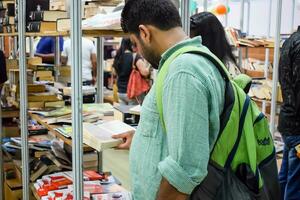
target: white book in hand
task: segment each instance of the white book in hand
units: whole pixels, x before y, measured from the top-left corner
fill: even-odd
[[[134,128],[120,121],[115,120],[113,121],[109,121],[102,124],[96,125],[89,123],[83,123],[83,141],[84,143],[98,151],[102,151],[102,150],[115,147],[122,143],[122,139],[113,139],[112,136],[115,135],[126,133],[135,132]]]

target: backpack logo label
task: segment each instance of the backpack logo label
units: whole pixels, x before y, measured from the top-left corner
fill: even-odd
[[[271,140],[270,137],[267,137],[263,139],[257,139],[257,141],[258,145],[265,146],[270,145],[271,144]]]

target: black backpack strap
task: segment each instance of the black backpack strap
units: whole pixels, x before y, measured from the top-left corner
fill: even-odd
[[[246,116],[251,100],[249,96],[247,95],[246,94],[246,99],[244,104],[243,107],[242,112],[240,118],[239,124],[238,135],[234,145],[228,157],[224,167],[226,168],[230,168],[232,162],[237,151],[240,141],[243,131],[244,124],[245,122]]]
[[[217,139],[215,143],[216,144],[226,126],[228,122],[234,105],[235,99],[234,90],[231,82],[227,74],[224,70],[226,70],[220,64],[221,61],[219,60],[220,61],[217,60],[218,58],[211,55],[207,53],[199,51],[192,51],[187,53],[190,53],[197,54],[207,59],[211,62],[212,62],[215,67],[216,67],[223,78],[225,82],[225,96],[224,107],[222,112],[220,116],[220,128],[219,133]],[[211,154],[213,153],[215,146],[214,147],[211,152]]]

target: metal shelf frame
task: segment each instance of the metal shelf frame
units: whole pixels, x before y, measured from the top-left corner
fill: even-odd
[[[278,86],[278,78],[279,70],[278,72],[279,67],[280,47],[280,41],[281,37],[280,37],[282,8],[282,0],[277,0],[277,10],[276,21],[275,40],[274,58],[273,67],[273,75],[272,94],[271,109],[270,130],[273,135],[275,134],[276,129],[275,120],[277,108],[277,104]]]
[[[102,36],[112,36],[121,37],[125,35],[123,32],[113,31],[82,30],[81,23],[81,1],[70,1],[71,11],[70,9],[71,24],[72,22],[71,38],[72,54],[71,52],[72,68],[72,90],[73,94],[72,103],[72,124],[74,132],[73,147],[73,153],[74,199],[82,199],[83,195],[82,157],[83,150],[82,135],[82,93],[81,70],[81,64],[82,60],[81,55],[82,35],[87,35],[93,37],[97,37],[97,57],[98,63],[97,70],[99,96],[97,102],[103,102],[103,46],[104,44]],[[26,62],[26,44],[25,37],[42,36],[46,34],[26,33],[25,30],[25,21],[26,1],[19,0],[18,5],[18,33],[11,34],[12,38],[18,36],[20,77],[20,86],[21,90],[20,95],[20,104],[21,102],[20,111],[22,147],[22,171],[23,193],[23,200],[29,200],[30,189],[29,184],[29,167],[28,162],[29,158],[28,149],[27,111],[27,97]],[[282,0],[277,0],[277,7],[276,31],[275,44],[273,78],[272,104],[271,121],[271,132],[274,133],[275,129],[275,120],[277,92],[280,42],[281,15],[282,7]],[[189,24],[190,20],[189,11],[189,1],[182,1],[181,2],[182,7],[184,30],[189,34]],[[242,0],[240,25],[242,30],[244,29],[244,16],[245,0]],[[61,35],[68,35],[68,33],[49,33],[48,36],[58,37]],[[3,191],[3,184],[0,184],[0,192]],[[4,34],[0,34],[0,36],[7,36]],[[59,50],[59,43],[56,48]],[[268,26],[268,31],[270,34],[270,29]],[[2,129],[2,124],[0,124],[0,129]],[[207,4],[207,0],[203,2]],[[270,0],[270,4],[273,2]],[[3,44],[3,38],[1,43]]]

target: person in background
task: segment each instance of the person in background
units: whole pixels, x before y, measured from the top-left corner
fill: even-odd
[[[227,66],[230,73],[233,77],[237,76],[241,73],[238,67],[230,45],[227,40],[225,32],[223,27],[221,23],[216,16],[209,12],[202,12],[191,16],[190,21],[190,35],[192,38],[197,36],[201,36],[202,40],[202,44],[205,46],[221,60]]]
[[[92,40],[88,39],[89,38],[82,37],[82,77],[83,85],[95,85],[96,81],[97,73],[97,61],[96,48]],[[69,39],[65,41],[64,48],[62,53],[61,60],[62,64],[71,66],[71,40]]]
[[[141,75],[145,77],[149,75],[150,72],[146,65],[146,64],[143,59],[140,55],[134,52],[132,44],[129,38],[126,38],[122,40],[120,48],[118,50],[114,60],[113,67],[114,68],[117,75],[117,80],[118,94],[120,101],[121,104],[126,105],[134,105],[139,103],[134,99],[129,99],[127,96],[127,87],[129,80],[130,75],[132,71],[133,64],[135,65],[141,74]]]
[[[282,199],[284,200],[299,199],[300,195],[300,164],[299,149],[297,154],[297,150],[294,148],[300,144],[300,26],[298,30],[288,38],[282,46],[279,67],[279,79],[281,86],[283,97],[283,103],[281,106],[278,129],[282,136],[285,145],[283,153],[283,157],[281,169],[279,175],[279,179],[281,187]]]
[[[44,63],[54,64],[55,50],[55,37],[51,37],[47,36],[48,37],[42,37],[39,41],[36,48],[35,56],[42,57]],[[59,39],[60,48],[60,52],[64,51],[63,50],[64,41],[63,37],[60,36]]]

